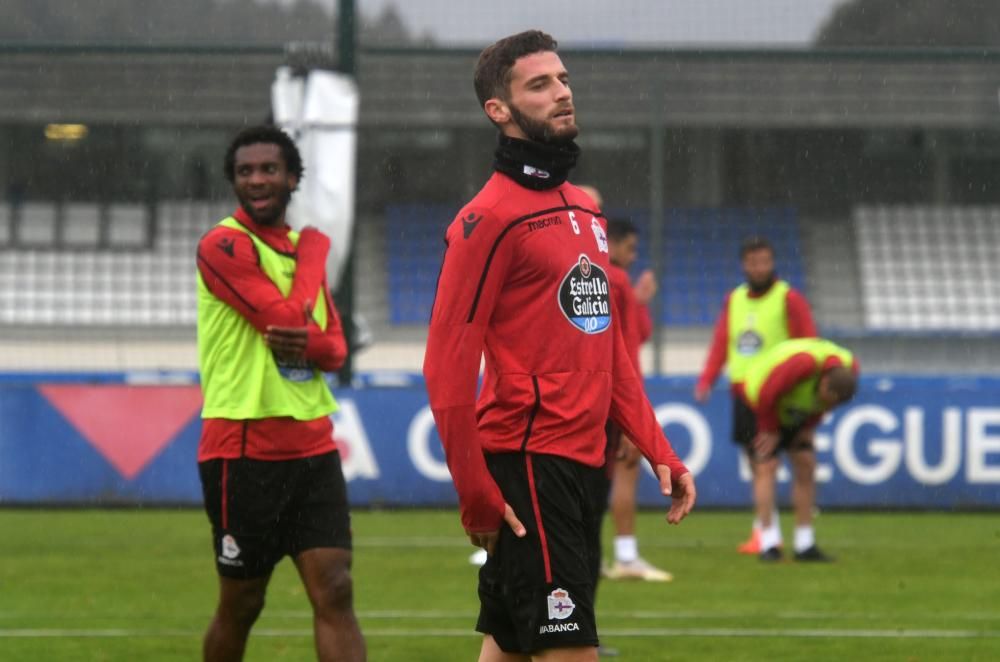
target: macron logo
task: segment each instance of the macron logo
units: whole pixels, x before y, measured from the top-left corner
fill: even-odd
[[[474,212],[470,212],[463,220],[463,238],[468,239],[481,221],[483,217],[481,215],[477,217]]]

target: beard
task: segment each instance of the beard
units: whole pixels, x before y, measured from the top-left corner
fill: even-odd
[[[546,121],[534,119],[523,113],[513,104],[508,104],[512,119],[530,141],[555,145],[564,145],[572,142],[577,136],[579,131],[575,123],[558,133],[552,129]]]
[[[749,288],[754,294],[760,294],[768,290],[772,286],[776,279],[776,275],[774,271],[771,271],[768,275],[760,279],[755,280],[748,278],[747,280]]]

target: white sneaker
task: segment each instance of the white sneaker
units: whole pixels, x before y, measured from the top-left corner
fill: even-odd
[[[487,559],[487,553],[485,549],[479,549],[471,555],[470,555],[469,559],[469,563],[476,566],[482,566],[486,563]]]
[[[654,582],[669,582],[673,580],[673,576],[670,572],[657,568],[640,557],[633,561],[624,563],[616,561],[613,565],[604,569],[602,573],[606,578],[614,580],[638,580]]]

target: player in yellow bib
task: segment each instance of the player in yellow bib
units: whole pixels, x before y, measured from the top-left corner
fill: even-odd
[[[700,403],[708,400],[712,386],[726,365],[732,395],[732,438],[735,443],[747,451],[756,433],[756,422],[752,413],[737,394],[737,389],[742,382],[748,364],[756,356],[790,338],[815,337],[817,333],[808,302],[801,293],[776,276],[773,247],[766,239],[754,236],[746,239],[741,245],[740,258],[746,281],[728,294],[716,324],[711,347],[702,373],[695,388],[695,397]],[[748,554],[759,554],[762,526],[759,518],[755,518],[750,539],[739,545],[738,552]],[[770,516],[770,535],[782,542],[777,509]],[[754,496],[760,491],[759,479],[755,465],[751,462]]]
[[[801,561],[831,561],[816,545],[812,521],[815,501],[815,452],[813,444],[815,428],[825,413],[850,400],[856,392],[858,364],[851,352],[826,339],[810,338],[785,341],[754,358],[747,366],[738,394],[755,415],[756,429],[749,455],[759,477],[755,502],[763,525],[760,556],[762,561],[775,561],[783,558],[779,538],[771,533],[769,520],[774,507],[774,487],[780,449],[787,452],[793,472],[792,498],[796,522],[794,544],[795,559]]]

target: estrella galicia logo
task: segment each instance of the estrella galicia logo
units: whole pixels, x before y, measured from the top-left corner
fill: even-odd
[[[305,382],[311,380],[315,373],[313,364],[305,359],[297,360],[285,359],[281,357],[276,353],[272,351],[273,356],[279,373],[285,379],[292,382]]]
[[[585,254],[581,254],[577,263],[566,274],[559,288],[558,296],[560,308],[569,322],[586,334],[596,334],[604,331],[611,325],[611,305],[609,295],[609,282],[606,274],[600,266],[593,264]]]
[[[477,217],[474,212],[470,212],[466,217],[463,217],[463,238],[468,239],[481,221],[483,218],[482,214]]]

